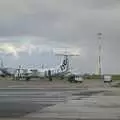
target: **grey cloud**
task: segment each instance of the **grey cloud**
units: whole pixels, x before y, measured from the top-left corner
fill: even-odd
[[[120,1],[118,0],[103,0],[105,1],[101,0],[88,0],[90,1],[86,0],[82,0],[82,4],[83,5],[87,7],[85,8],[94,9],[111,9],[119,6],[120,5]],[[81,2],[81,1],[80,1],[78,0],[80,4]]]
[[[95,72],[96,65],[97,61],[97,44],[98,46],[97,37],[96,33],[101,32],[103,33],[102,43],[103,45],[103,72],[120,72],[120,67],[118,66],[120,58],[119,55],[119,45],[120,33],[119,35],[120,27],[120,13],[119,15],[120,9],[120,4],[119,0],[11,0],[11,2],[0,0],[1,5],[0,8],[0,34],[1,38],[7,37],[10,39],[0,39],[0,41],[4,43],[4,41],[9,42],[13,42],[14,44],[17,40],[16,44],[20,44],[21,36],[29,36],[28,38],[32,44],[46,44],[53,47],[74,47],[81,48],[85,56],[83,57],[81,56],[73,60],[73,65],[79,69],[84,72],[90,71],[91,72]],[[89,59],[91,59],[91,64],[87,64]],[[19,36],[13,39],[10,36]],[[37,37],[35,40],[32,36]],[[42,38],[44,40],[38,40]],[[79,68],[78,66],[79,63]]]

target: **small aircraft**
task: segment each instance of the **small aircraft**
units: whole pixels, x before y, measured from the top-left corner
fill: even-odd
[[[9,68],[5,67],[7,68],[0,68],[0,75],[4,77],[7,76],[14,76],[14,75],[16,71],[16,69],[14,68]]]
[[[14,68],[4,67],[3,60],[1,58],[1,63],[0,72],[0,76],[4,77],[7,76],[13,76],[16,71],[16,69]]]
[[[66,55],[64,55],[64,58],[62,62],[59,66],[55,68],[43,69],[22,69],[20,66],[19,68],[15,74],[15,78],[17,79],[22,78],[20,79],[24,78],[28,79],[35,78],[44,78],[49,77],[49,70],[52,77],[57,76],[61,76],[68,73],[69,71],[69,63],[68,56]]]

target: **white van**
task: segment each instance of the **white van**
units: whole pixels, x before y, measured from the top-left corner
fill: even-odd
[[[104,82],[112,82],[112,76],[110,75],[104,75]]]

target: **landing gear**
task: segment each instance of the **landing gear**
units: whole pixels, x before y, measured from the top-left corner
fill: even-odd
[[[75,76],[73,75],[71,76],[69,76],[68,81],[72,83],[73,82],[75,82]]]
[[[51,69],[50,71],[49,69],[48,74],[49,81],[52,81]]]
[[[30,77],[26,77],[26,81],[30,81]]]

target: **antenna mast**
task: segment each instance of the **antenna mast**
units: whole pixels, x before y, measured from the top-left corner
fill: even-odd
[[[101,68],[101,56],[102,44],[101,46],[102,33],[99,33],[97,34],[98,38],[98,73],[100,76],[102,72],[100,71],[102,71]]]

